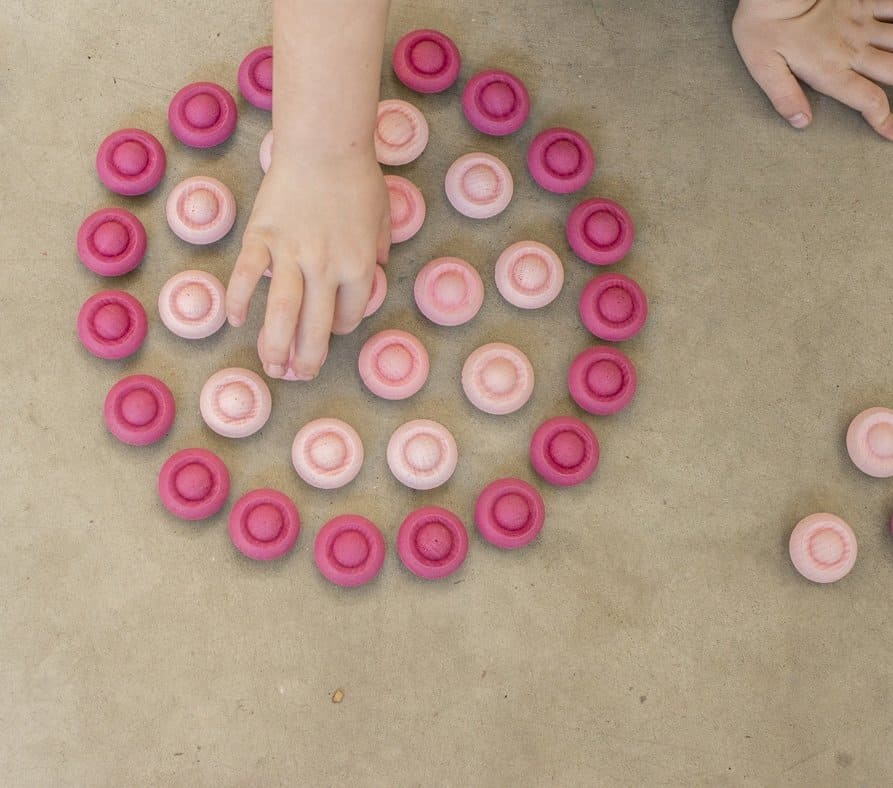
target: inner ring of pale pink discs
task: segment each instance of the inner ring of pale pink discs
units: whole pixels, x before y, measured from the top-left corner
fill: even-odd
[[[178,316],[186,320],[199,321],[206,317],[212,309],[212,298],[208,288],[197,282],[189,282],[176,289],[172,299]]]
[[[381,350],[376,359],[376,367],[382,378],[391,383],[396,384],[407,379],[414,369],[414,361],[412,353],[401,344],[392,343]]]
[[[226,419],[232,421],[241,421],[251,416],[255,407],[255,399],[253,389],[247,384],[240,381],[233,381],[223,385],[217,390],[215,399],[217,407]]]
[[[420,433],[409,438],[404,445],[403,454],[406,462],[409,467],[418,472],[429,472],[435,469],[440,463],[442,459],[442,448],[440,442],[435,436],[425,433]]]
[[[413,138],[416,130],[412,121],[404,112],[394,109],[383,114],[379,120],[378,128],[379,134],[384,142],[394,147],[401,147],[408,144]]]
[[[867,434],[867,440],[869,447],[874,454],[880,457],[886,458],[893,457],[893,424],[886,422],[879,422],[871,427]]]
[[[313,466],[323,471],[333,471],[343,467],[348,455],[348,450],[344,440],[341,435],[333,431],[329,431],[315,436],[308,448],[308,455]]]

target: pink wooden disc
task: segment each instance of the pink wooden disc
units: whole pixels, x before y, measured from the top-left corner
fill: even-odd
[[[107,290],[95,294],[86,300],[78,313],[77,326],[78,337],[86,349],[95,356],[105,359],[122,359],[134,354],[142,345],[147,334],[148,322],[146,313],[141,303],[129,293],[118,290]]]
[[[254,434],[265,425],[270,416],[272,403],[270,391],[265,382],[253,371],[241,368],[227,368],[214,373],[204,384],[200,396],[200,412],[205,423],[215,432],[225,437],[242,438]]]
[[[321,573],[331,582],[342,587],[355,587],[368,583],[377,576],[383,564],[386,551],[385,539],[376,525],[366,518],[359,515],[348,514],[336,517],[326,523],[317,534],[314,545],[314,560]]]
[[[169,194],[166,204],[166,217],[171,230],[183,240],[196,245],[205,245],[221,240],[231,229],[236,219],[236,206],[235,199],[230,189],[217,179],[206,176],[193,176],[179,183]]]
[[[528,309],[540,308],[552,302],[560,293],[564,280],[564,271],[562,263],[557,254],[546,245],[533,241],[522,241],[513,244],[503,251],[496,263],[494,274],[497,288],[506,301],[519,308]]]
[[[379,102],[374,138],[374,142],[377,160],[382,164],[388,166],[398,166],[410,163],[421,155],[428,143],[429,131],[426,119],[418,108],[406,101],[391,99]]]
[[[131,445],[143,446],[155,443],[167,435],[173,423],[175,415],[175,403],[171,391],[164,382],[152,376],[139,374],[126,377],[118,381],[109,391],[104,404],[103,415],[109,431],[120,440]]]
[[[196,270],[187,270],[179,273],[170,278],[163,286],[159,294],[158,307],[161,320],[170,331],[178,336],[188,339],[203,339],[215,333],[226,323],[225,302],[225,288],[219,280],[208,272]]]
[[[447,428],[437,422],[419,419],[405,423],[396,429],[389,440],[387,451],[387,463],[396,479],[406,486],[418,490],[426,490],[435,488],[443,484],[452,476],[458,462],[458,449],[454,438]]]
[[[158,490],[163,504],[175,516],[190,521],[205,519],[219,512],[228,497],[230,489],[230,477],[226,466],[221,459],[211,452],[201,448],[191,448],[179,451],[170,457],[163,465],[158,478]]]
[[[494,156],[483,153],[470,153],[462,156],[453,163],[448,170],[445,179],[445,189],[448,200],[459,213],[471,218],[480,219],[493,217],[502,212],[510,203],[513,193],[513,180],[510,172],[504,163]]]
[[[817,583],[830,583],[838,581],[847,575],[854,565],[857,557],[857,545],[855,535],[847,523],[835,515],[827,513],[818,513],[809,516],[800,521],[793,530],[789,542],[790,557],[797,571],[806,578]]]
[[[271,110],[273,97],[272,87],[273,81],[273,53],[272,46],[267,45],[258,48],[246,55],[239,67],[237,77],[239,89],[245,99],[257,108],[265,110]]]
[[[367,388],[374,394],[385,399],[394,400],[405,399],[412,396],[424,385],[429,373],[429,360],[427,352],[421,342],[414,336],[404,331],[396,329],[389,329],[376,334],[367,341],[361,350],[358,361],[359,374]]]
[[[407,179],[397,175],[385,175],[384,179],[389,193],[391,224],[391,243],[401,243],[408,240],[416,235],[423,225],[426,215],[426,206],[423,195],[416,185]]]
[[[77,249],[79,257],[86,267],[102,276],[119,276],[127,273],[136,268],[144,257],[147,245],[147,236],[143,225],[135,215],[121,208],[105,208],[96,211],[85,219],[77,233]]]
[[[243,554],[250,558],[263,561],[274,560],[291,551],[300,533],[300,515],[294,502],[281,492],[267,488],[251,490],[242,496],[232,508],[229,518],[229,533],[234,546]]]
[[[298,475],[311,486],[321,489],[334,489],[342,487],[354,479],[361,469],[364,459],[364,450],[361,438],[354,428],[345,422],[334,418],[321,418],[312,421],[302,427],[295,437],[292,447],[292,461]]]
[[[454,513],[437,506],[426,506],[410,513],[401,524],[397,538],[398,555],[405,566],[416,576],[426,579],[440,579],[455,573],[464,562],[468,551],[468,535],[464,525]]]
[[[462,386],[469,401],[480,410],[495,415],[504,415],[518,410],[530,399],[534,385],[534,371],[527,356],[516,347],[503,343],[489,343],[478,348],[469,355],[462,369]]]
[[[480,310],[484,297],[484,286],[479,273],[466,261],[453,257],[443,257],[430,261],[419,270],[414,285],[414,297],[419,310],[431,321],[442,326],[457,326],[470,321]]]

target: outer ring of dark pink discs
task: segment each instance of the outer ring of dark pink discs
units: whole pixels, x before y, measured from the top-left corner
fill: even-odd
[[[268,111],[272,109],[273,96],[272,91],[265,88],[257,83],[254,72],[258,64],[264,60],[273,57],[273,47],[268,45],[257,48],[246,55],[239,66],[237,78],[239,90],[248,102],[259,109]]]
[[[462,95],[462,108],[468,122],[478,131],[493,136],[505,136],[513,133],[522,127],[530,113],[530,97],[522,81],[514,75],[502,70],[492,69],[477,73],[467,82]],[[504,84],[511,90],[514,98],[514,108],[510,114],[503,116],[496,116],[489,112],[483,97],[485,89],[496,82]]]
[[[168,120],[172,132],[178,140],[188,146],[201,149],[213,147],[226,141],[235,130],[238,114],[235,101],[230,93],[220,85],[209,82],[197,82],[183,87],[171,100],[168,111]],[[193,126],[187,117],[186,108],[190,100],[200,95],[209,95],[216,101],[219,108],[219,114],[216,121],[206,128]]]
[[[118,290],[106,290],[95,294],[86,300],[80,309],[77,320],[77,331],[79,339],[88,351],[99,358],[114,360],[125,358],[135,353],[141,346],[147,333],[148,319],[145,310],[139,300],[127,292]],[[111,304],[120,305],[127,313],[129,321],[129,328],[127,333],[118,339],[110,340],[101,337],[95,329],[94,320],[100,309]]]
[[[543,188],[554,193],[567,194],[583,188],[590,180],[595,170],[595,156],[592,147],[584,137],[571,129],[558,127],[544,130],[536,136],[528,148],[527,157],[528,168],[535,181]],[[560,142],[571,143],[579,153],[580,160],[573,173],[564,174],[555,171],[549,166],[548,153],[550,146]]]
[[[147,236],[144,226],[134,214],[122,208],[103,208],[96,211],[86,218],[79,228],[76,241],[78,256],[87,268],[100,275],[108,277],[119,276],[129,272],[137,267],[144,257],[147,245]],[[122,226],[128,235],[128,241],[123,251],[113,256],[106,256],[95,246],[94,235],[106,222],[114,222]]]
[[[235,547],[247,557],[257,560],[273,560],[289,552],[293,547],[300,533],[301,522],[299,512],[292,499],[279,491],[268,488],[263,488],[250,491],[242,496],[233,507],[230,513],[228,527],[231,539]],[[280,532],[272,541],[262,541],[253,536],[248,527],[248,520],[252,511],[258,506],[264,504],[272,505],[282,517],[282,526]]]
[[[629,339],[636,335],[646,323],[648,312],[648,302],[643,290],[635,281],[625,275],[614,273],[607,273],[595,277],[585,286],[581,294],[578,307],[581,319],[586,328],[595,336],[606,341],[617,342]],[[599,309],[599,300],[605,292],[613,287],[617,287],[625,291],[631,300],[633,309],[629,318],[621,323],[615,323],[608,320]]]
[[[167,385],[159,379],[148,375],[131,375],[120,380],[110,389],[104,402],[103,415],[109,431],[120,440],[131,445],[143,446],[153,444],[167,435],[174,421],[176,409],[173,396]],[[156,415],[149,423],[142,425],[129,423],[121,411],[122,402],[130,394],[140,390],[148,392],[155,400],[156,408]]]
[[[377,576],[383,564],[386,550],[384,538],[376,525],[366,518],[358,515],[347,514],[338,516],[327,522],[318,533],[314,545],[314,560],[321,573],[334,584],[345,587],[355,587],[369,582]],[[365,538],[369,551],[365,560],[360,566],[346,567],[339,564],[330,553],[337,537],[348,530],[356,530]]]
[[[202,520],[216,514],[223,506],[230,491],[230,477],[227,467],[221,459],[208,450],[197,448],[186,448],[172,455],[163,465],[158,478],[158,491],[164,505],[175,516],[188,521]],[[194,463],[207,468],[212,480],[212,486],[208,495],[197,501],[187,500],[180,495],[175,486],[176,476],[183,468]]]
[[[531,463],[539,475],[548,482],[560,486],[572,486],[583,482],[593,474],[599,462],[600,450],[597,438],[590,428],[578,419],[566,416],[549,418],[539,426],[531,439],[530,450]],[[571,432],[577,435],[584,445],[584,460],[574,468],[563,468],[553,461],[549,451],[551,442],[562,432]],[[589,455],[588,460],[585,456],[587,450]]]
[[[573,209],[566,222],[566,236],[571,247],[580,258],[593,265],[608,265],[620,261],[629,251],[633,243],[635,232],[634,225],[628,212],[620,204],[605,198],[591,198],[580,203]],[[607,212],[619,225],[618,235],[612,243],[601,246],[594,244],[586,234],[586,225],[590,217],[597,212]]]
[[[404,85],[418,93],[439,93],[451,87],[458,77],[461,65],[461,58],[458,48],[450,38],[439,31],[428,29],[422,29],[408,32],[399,40],[394,49],[392,62],[395,74]],[[427,73],[417,68],[412,59],[413,48],[426,41],[431,42],[440,47],[444,57],[444,64],[440,70],[434,73]]]
[[[435,506],[426,506],[412,512],[405,518],[398,531],[397,542],[398,554],[405,566],[414,574],[425,579],[439,579],[454,573],[462,564],[467,556],[468,546],[468,535],[463,523],[455,514],[441,507]],[[449,552],[441,560],[433,560],[425,556],[419,549],[416,541],[418,533],[423,527],[430,524],[439,524],[448,530],[452,541]]]
[[[116,193],[126,196],[136,196],[144,194],[155,188],[163,178],[166,168],[166,155],[160,142],[151,134],[140,129],[122,129],[111,134],[101,143],[96,155],[96,167],[100,179],[107,188]],[[146,150],[147,163],[141,172],[134,175],[128,175],[119,171],[114,162],[114,152],[118,146],[130,142],[136,142]]]
[[[509,477],[492,481],[480,494],[476,502],[474,515],[477,528],[482,537],[495,546],[505,549],[516,549],[526,546],[536,538],[542,528],[545,518],[545,504],[539,492],[528,483],[516,478]],[[495,513],[495,507],[500,499],[511,493],[522,498],[528,506],[528,520],[522,528],[513,530],[500,524]]]
[[[618,349],[610,347],[591,347],[581,352],[571,363],[568,373],[568,387],[570,395],[581,408],[594,415],[608,415],[619,412],[629,404],[635,395],[637,384],[637,375],[635,367],[630,359]],[[622,385],[616,393],[608,397],[600,396],[590,388],[588,380],[589,371],[592,366],[601,361],[611,362],[618,368],[622,377]]]

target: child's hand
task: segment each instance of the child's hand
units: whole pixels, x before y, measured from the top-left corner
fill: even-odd
[[[740,0],[733,24],[733,36],[747,68],[781,115],[794,127],[803,128],[811,122],[812,117],[809,103],[796,78],[859,111],[870,125],[883,137],[893,140],[893,121],[887,96],[881,86],[893,84],[893,5],[890,0]]]
[[[335,161],[288,155],[291,151],[274,151],[273,162],[261,185],[243,239],[243,248],[235,264],[226,295],[226,312],[233,326],[245,323],[250,298],[266,267],[272,266],[272,279],[267,300],[261,358],[266,374],[277,379],[286,373],[292,338],[297,337],[293,371],[300,380],[314,378],[326,356],[330,334],[348,333],[357,327],[367,306],[376,262],[386,262],[390,241],[390,217],[387,188],[374,154],[360,154]]]

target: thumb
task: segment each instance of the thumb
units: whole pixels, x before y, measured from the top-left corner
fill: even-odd
[[[742,56],[751,75],[770,100],[777,112],[794,128],[804,128],[809,125],[812,119],[810,104],[799,82],[790,69],[784,58],[776,52],[764,51],[756,54],[747,54],[742,51]]]

